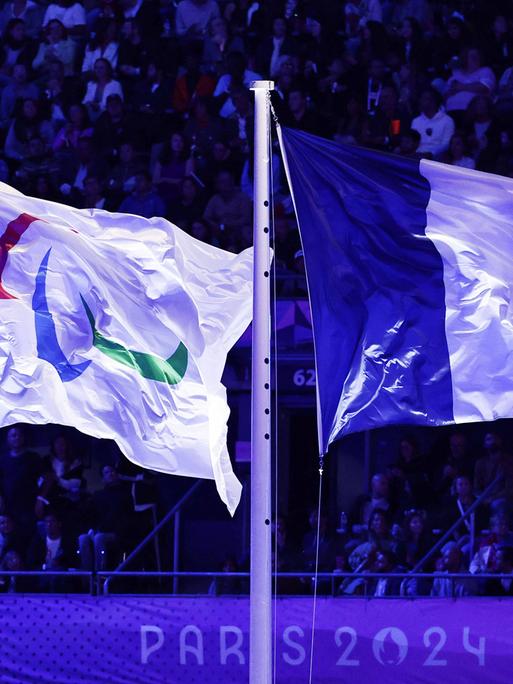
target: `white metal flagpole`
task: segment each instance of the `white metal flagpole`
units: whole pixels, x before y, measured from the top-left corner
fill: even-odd
[[[271,435],[270,338],[271,333],[270,314],[270,220],[271,212],[270,181],[271,166],[270,153],[270,92],[275,87],[272,81],[254,81],[251,87],[255,94],[254,138],[254,277],[252,359],[251,481],[250,572],[250,639],[249,684],[272,684],[272,617],[271,540]]]

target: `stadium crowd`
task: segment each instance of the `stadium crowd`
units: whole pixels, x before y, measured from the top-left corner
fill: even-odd
[[[280,123],[344,143],[513,176],[513,3],[509,0],[173,0],[8,0],[0,7],[0,179],[31,195],[84,208],[98,208],[167,218],[199,239],[237,252],[251,244],[253,106],[249,83],[258,78],[274,79],[273,105]],[[481,454],[471,452],[464,433],[454,432],[444,455],[427,459],[410,437],[403,440],[399,457],[385,472],[373,474],[369,492],[337,527],[321,515],[321,571],[387,571],[414,568],[440,532],[461,514],[500,472],[501,485],[422,569],[440,573],[435,582],[350,579],[339,582],[341,594],[431,594],[513,593],[513,580],[494,581],[493,572],[513,572],[513,460],[495,433],[486,434]],[[82,467],[64,438],[56,439],[46,460],[27,450],[21,427],[9,430],[7,448],[0,460],[0,563],[3,570],[111,567],[128,546],[134,508],[129,485],[111,465],[103,469],[104,488],[89,496],[83,482]],[[279,155],[275,149],[273,161],[276,260],[282,270],[302,273],[299,239]],[[316,540],[316,512],[310,516],[311,530],[294,544],[285,518],[276,519],[277,569],[311,571]],[[446,581],[451,572],[468,569],[481,579]],[[305,296],[304,286],[284,284],[282,295]],[[309,591],[310,585],[297,581],[282,588]],[[224,565],[232,570],[240,566],[231,558]],[[3,590],[14,587],[4,578]]]

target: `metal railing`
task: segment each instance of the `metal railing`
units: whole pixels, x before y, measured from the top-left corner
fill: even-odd
[[[185,504],[202,484],[204,480],[198,479],[149,533],[122,562],[114,572],[126,574],[122,572],[139,554],[155,536],[159,534],[163,527],[174,517],[174,542],[173,565],[173,571],[177,573],[179,565],[179,548],[180,526],[180,511]],[[110,578],[108,577],[106,581],[106,589],[108,593],[108,585]]]
[[[0,585],[3,579],[20,578],[35,578],[46,588],[38,590],[36,584],[25,591],[16,589],[16,593],[44,594],[61,593],[81,595],[87,593],[94,595],[113,596],[109,580],[120,579],[170,579],[170,591],[147,592],[135,591],[117,591],[119,595],[171,596],[175,595],[190,596],[248,595],[250,572],[200,571],[202,572],[172,571],[90,571],[14,571],[2,570],[0,574]],[[460,572],[456,573],[440,572],[423,573],[417,572],[394,572],[386,573],[364,572],[353,573],[327,572],[318,573],[316,577],[310,572],[276,573],[277,580],[297,580],[301,583],[302,591],[290,592],[277,591],[280,596],[309,596],[316,580],[318,585],[324,584],[323,594],[343,598],[369,598],[374,596],[369,590],[375,580],[393,580],[399,588],[397,592],[386,596],[376,595],[376,598],[433,598],[430,593],[408,594],[404,589],[404,581],[420,580],[426,583],[442,579],[451,583],[460,582],[474,583],[485,580],[502,580],[513,581],[513,573],[478,573]],[[201,591],[179,593],[172,591],[174,579],[213,580],[239,580],[248,582],[242,591],[237,592],[211,591],[210,585]],[[87,580],[88,591],[57,591],[58,584],[53,585],[53,590],[48,591],[48,580],[51,578],[63,579],[63,587],[69,586],[70,581],[77,579]],[[347,594],[340,590],[345,580],[361,580],[363,592],[358,594]]]

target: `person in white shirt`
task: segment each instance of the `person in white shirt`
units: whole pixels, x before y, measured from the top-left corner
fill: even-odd
[[[452,75],[447,82],[447,90],[445,95],[446,101],[446,110],[449,112],[461,112],[465,111],[475,95],[484,95],[488,96],[493,95],[496,87],[496,78],[491,68],[481,65],[481,56],[480,51],[476,48],[468,48],[462,51],[461,63],[460,67],[455,69]]]
[[[423,92],[420,98],[420,115],[413,119],[411,128],[419,133],[421,137],[421,142],[416,152],[423,154],[429,154],[438,159],[448,149],[450,141],[455,129],[455,125],[454,121],[441,107],[441,99],[439,95],[435,90],[430,89]]]
[[[87,106],[89,115],[92,120],[95,120],[106,107],[107,99],[110,95],[117,94],[123,99],[123,91],[120,83],[112,78],[112,68],[109,61],[103,58],[98,58],[94,65],[94,79],[88,82],[86,94],[82,102]]]
[[[85,29],[86,21],[85,10],[81,3],[70,0],[59,0],[48,5],[43,20],[43,27],[46,27],[49,22],[54,19],[61,21],[66,28],[73,33],[81,31]]]
[[[176,32],[179,37],[194,35],[201,36],[205,34],[209,25],[212,20],[220,15],[219,6],[215,0],[182,0],[179,4],[176,11]]]
[[[262,78],[260,75],[246,68],[246,61],[245,57],[242,53],[232,52],[227,57],[227,73],[223,74],[219,79],[213,95],[220,107],[219,114],[222,118],[228,118],[236,112],[235,106],[232,100],[231,94],[239,88],[244,87],[248,88],[252,81],[259,80]]]

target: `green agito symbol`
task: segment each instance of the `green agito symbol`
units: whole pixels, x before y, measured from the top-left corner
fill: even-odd
[[[116,361],[136,370],[144,378],[173,385],[179,383],[183,378],[187,369],[188,361],[188,350],[181,341],[176,350],[168,359],[164,360],[150,354],[127,349],[121,345],[105,338],[96,328],[94,316],[81,294],[81,299],[87,314],[93,336],[93,346],[106,355]]]

